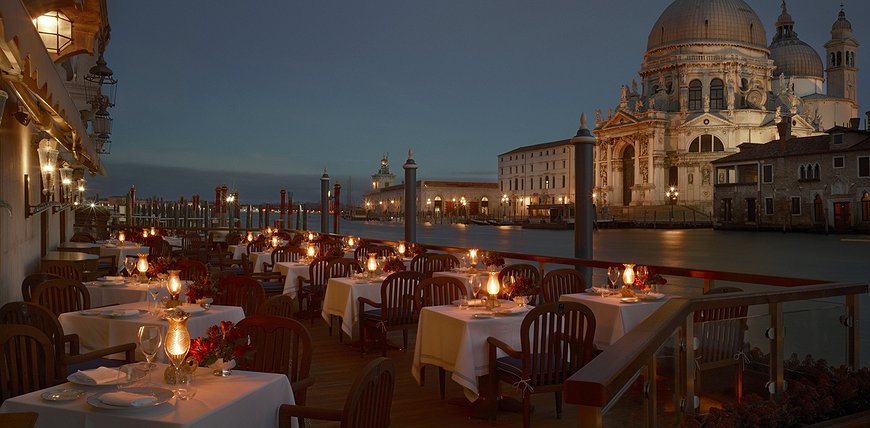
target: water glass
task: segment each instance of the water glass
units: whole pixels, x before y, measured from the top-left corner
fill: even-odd
[[[163,287],[162,280],[160,281],[152,281],[148,283],[148,291],[151,298],[149,302],[149,308],[152,313],[156,313],[159,308],[157,299],[160,292]],[[153,304],[153,310],[151,308]]]
[[[459,301],[459,306],[460,310],[465,310],[469,309],[469,304],[467,296],[463,295],[461,295]]]
[[[475,299],[479,299],[479,294],[482,288],[482,282],[477,275],[471,275],[469,281],[471,288],[472,294]]]
[[[141,364],[141,367],[149,373],[157,365],[153,362],[159,350],[162,343],[161,327],[150,325],[139,326],[138,335],[138,342],[140,351],[144,354],[147,362]]]
[[[177,377],[175,394],[178,399],[183,400],[190,400],[196,395],[197,391],[194,381],[194,372],[188,371],[183,367],[177,372]]]

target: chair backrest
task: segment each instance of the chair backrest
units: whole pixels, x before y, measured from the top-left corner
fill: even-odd
[[[190,251],[199,251],[204,246],[203,239],[198,233],[194,232],[188,232],[183,236],[182,241],[182,250],[185,254]]]
[[[396,255],[396,251],[394,247],[386,245],[372,244],[366,245],[366,258],[368,253],[376,253],[379,258],[391,257]]]
[[[293,318],[293,311],[294,299],[288,295],[284,294],[270,296],[260,308],[258,315],[264,315],[279,316],[289,318]]]
[[[432,273],[436,272],[447,271],[459,267],[459,261],[455,256],[448,254],[424,253],[413,257],[411,264],[411,270],[421,272],[428,276],[432,276]]]
[[[541,277],[537,268],[530,264],[513,264],[505,267],[499,272],[498,277],[500,283],[504,284],[504,278],[509,276],[529,278],[535,283],[540,284],[541,282]]]
[[[329,261],[327,268],[328,278],[339,277],[348,277],[356,273],[362,272],[362,269],[360,265],[355,259],[347,258],[334,258]]]
[[[596,322],[594,314],[587,306],[577,302],[555,302],[542,304],[529,311],[523,320],[520,330],[522,358],[522,379],[528,379],[530,386],[561,384],[575,372],[593,358]]]
[[[35,327],[27,325],[7,324],[0,326],[0,401],[55,385],[57,381],[55,374],[55,354],[54,347],[46,334]]]
[[[240,233],[236,232],[232,232],[228,233],[225,239],[225,243],[228,245],[239,245],[242,239],[242,237]]]
[[[9,324],[28,325],[36,328],[46,334],[52,344],[55,351],[56,372],[55,377],[60,380],[66,376],[66,370],[64,362],[65,345],[63,328],[59,322],[58,317],[46,308],[31,302],[10,302],[0,307],[0,324]]]
[[[256,239],[247,244],[247,254],[250,254],[254,252],[262,252],[266,250],[270,246],[270,242],[268,242],[264,239]]]
[[[388,275],[381,285],[381,319],[393,325],[410,324],[416,322],[415,299],[415,291],[418,284],[426,277],[422,273],[410,271],[400,271]]]
[[[547,303],[559,301],[559,297],[564,294],[582,293],[585,289],[585,281],[582,274],[574,269],[559,269],[548,272],[545,276],[542,282],[543,299],[544,303]]]
[[[84,270],[81,264],[61,261],[43,261],[40,266],[40,270],[41,272],[54,274],[67,279],[82,281],[84,276]]]
[[[361,241],[354,251],[354,257],[358,262],[363,263],[367,260],[368,255],[367,254],[367,245]]]
[[[309,275],[308,277],[313,287],[324,286],[327,284],[329,277],[329,272],[328,268],[329,264],[332,259],[327,257],[317,257],[309,264]]]
[[[237,325],[248,337],[255,351],[251,359],[239,361],[239,368],[243,370],[282,374],[287,376],[291,383],[308,377],[313,353],[313,348],[311,336],[305,326],[295,320],[285,317],[261,315],[244,317]]]
[[[97,242],[94,236],[87,232],[75,232],[69,241],[72,242],[95,243]]]
[[[195,280],[207,276],[209,272],[207,265],[200,261],[189,259],[181,259],[176,262],[175,269],[179,270],[179,278],[182,280]]]
[[[734,361],[737,354],[743,350],[748,310],[748,304],[729,307],[697,310],[693,315],[695,335],[699,340],[699,345],[695,355],[703,369],[705,365],[726,361]],[[720,287],[711,289],[706,294],[719,294],[737,292],[742,292],[742,289],[735,287]]]
[[[345,403],[343,418],[341,424],[341,428],[385,428],[390,426],[390,416],[395,386],[395,364],[388,358],[381,357],[372,361],[364,367],[352,386]]]
[[[33,290],[32,301],[48,309],[57,316],[63,313],[90,309],[91,305],[90,294],[86,287],[79,281],[67,279],[56,279],[44,282],[36,286]]]
[[[467,296],[468,292],[462,281],[453,277],[439,276],[429,278],[425,278],[417,285],[414,293],[415,303],[415,308],[418,313],[421,307],[432,306],[450,305],[454,301],[460,299],[461,296]]]
[[[25,301],[32,301],[32,291],[35,286],[43,282],[54,279],[63,279],[63,277],[55,274],[42,272],[38,272],[26,276],[22,283],[21,289],[22,293],[22,299]]]
[[[276,262],[296,262],[305,255],[302,250],[296,247],[285,246],[283,247],[279,247],[273,250],[271,257],[273,267]]]
[[[160,237],[156,238],[158,239],[154,239],[149,242],[149,260],[153,262],[162,257],[166,259],[171,258],[172,251],[172,247],[170,243],[164,239]]]
[[[237,306],[242,307],[243,311],[247,316],[257,314],[260,307],[265,300],[265,292],[261,284],[257,281],[249,277],[239,275],[225,277],[219,280],[216,285],[218,291],[213,303],[220,305]]]

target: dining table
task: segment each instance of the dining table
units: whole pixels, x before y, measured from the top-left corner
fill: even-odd
[[[149,246],[140,245],[132,242],[116,243],[107,242],[100,246],[99,251],[101,257],[114,256],[116,259],[116,271],[119,272],[125,267],[125,261],[127,257],[136,257],[140,254],[148,254],[150,250]]]
[[[234,370],[230,376],[222,377],[212,375],[212,368],[198,368],[194,375],[193,386],[197,392],[190,400],[184,400],[171,396],[173,386],[165,384],[162,379],[166,364],[158,364],[146,378],[127,387],[81,385],[70,382],[6,399],[0,407],[1,413],[26,412],[38,412],[36,428],[75,427],[102,428],[205,428],[278,427],[278,408],[283,404],[295,404],[293,393],[287,375]],[[157,404],[139,407],[126,407],[106,405],[100,398],[106,392],[124,391],[154,393],[161,396]],[[52,400],[53,392],[71,389],[81,391],[80,396],[71,393],[68,400]],[[295,417],[291,422],[292,427],[299,427]]]
[[[309,264],[297,262],[276,262],[275,266],[273,266],[273,272],[278,272],[285,277],[284,288],[282,294],[286,294],[293,298],[297,297],[299,285],[299,278],[303,278],[307,280],[309,277]]]
[[[138,277],[105,276],[93,281],[83,282],[89,291],[91,302],[91,307],[94,308],[102,306],[142,302],[148,302],[151,298],[148,292],[149,284],[159,280],[153,278],[144,283],[139,281]],[[157,299],[158,303],[163,297],[169,297],[169,293],[165,286],[161,286]],[[183,280],[182,282],[182,290],[180,295],[184,296],[187,286],[192,282]]]
[[[381,286],[386,276],[378,276],[373,278],[363,277],[346,277],[330,278],[327,284],[322,309],[322,317],[330,324],[332,315],[341,317],[342,321],[341,327],[342,331],[352,338],[358,338],[358,323],[359,319],[358,308],[358,297],[364,297],[376,302],[381,302]]]
[[[623,298],[617,293],[604,296],[588,291],[583,293],[564,294],[560,297],[560,301],[572,301],[582,303],[591,309],[596,319],[596,327],[594,343],[598,349],[605,349],[617,341],[626,333],[635,327],[652,314],[668,300],[669,296],[662,294],[656,294],[651,297],[642,297],[637,299]]]
[[[161,328],[161,334],[165,334],[168,322],[160,317],[157,310],[149,311],[149,302],[136,302],[101,308],[63,313],[58,318],[65,334],[75,334],[79,335],[80,345],[83,353],[136,341],[139,326],[154,325]],[[223,321],[230,321],[236,323],[246,317],[241,307],[233,306],[211,305],[208,311],[196,304],[184,304],[181,309],[193,314],[187,321],[187,328],[192,338],[206,336],[208,328]],[[144,356],[137,348],[136,355],[137,360],[144,360]],[[157,360],[166,361],[166,356],[159,352]]]

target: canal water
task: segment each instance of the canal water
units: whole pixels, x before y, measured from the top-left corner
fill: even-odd
[[[870,235],[831,235],[791,233],[718,231],[706,229],[672,230],[622,229],[601,229],[593,232],[593,258],[599,260],[711,270],[817,279],[841,282],[870,283]],[[552,256],[573,257],[573,231],[531,230],[517,227],[450,224],[417,225],[417,241],[429,244],[487,249]],[[828,318],[824,321],[815,321],[810,317],[786,331],[786,341],[795,351],[802,350],[837,364],[844,362],[844,328],[832,334],[826,329],[812,327],[813,323],[828,325],[842,312],[842,306],[829,310],[819,310],[818,318]],[[342,234],[391,240],[403,240],[404,229],[401,223],[343,221],[339,227]],[[870,364],[870,296],[865,295],[860,298],[862,315],[861,331],[862,367]],[[700,294],[697,281],[689,288],[678,279],[670,278],[668,286],[682,294]],[[604,284],[604,273],[596,269],[592,282]],[[319,226],[319,218],[309,218],[309,229]],[[758,333],[752,342],[764,342]],[[799,330],[801,343],[793,343]],[[739,285],[746,290],[753,286]],[[765,317],[759,324],[768,323]],[[810,330],[804,330],[809,323]]]

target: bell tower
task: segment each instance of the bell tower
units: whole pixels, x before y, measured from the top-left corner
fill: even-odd
[[[828,96],[848,99],[857,105],[857,68],[856,56],[859,44],[853,36],[851,23],[846,19],[846,15],[842,5],[838,18],[832,26],[831,39],[825,45],[826,52],[827,92]]]

